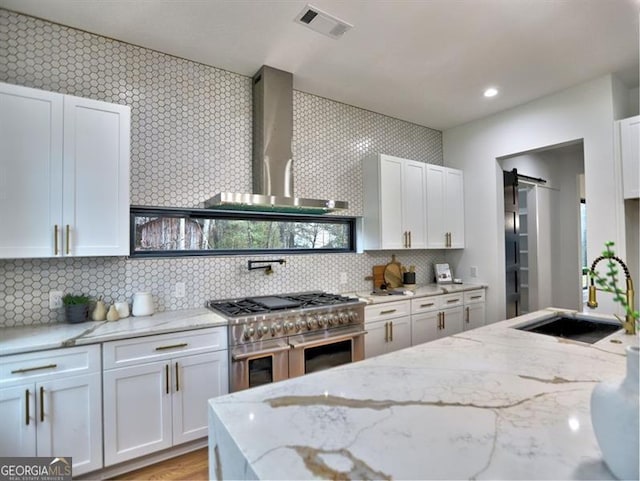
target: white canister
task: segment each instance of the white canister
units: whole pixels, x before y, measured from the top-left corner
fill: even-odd
[[[153,301],[151,293],[147,292],[143,292],[134,294],[133,299],[132,314],[135,316],[148,316],[153,314],[154,310]]]
[[[130,314],[129,305],[127,302],[121,301],[115,303],[115,307],[119,315],[120,319],[128,318]]]

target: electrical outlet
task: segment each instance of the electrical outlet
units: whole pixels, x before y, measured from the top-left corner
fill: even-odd
[[[61,291],[50,291],[49,294],[49,308],[52,309],[58,309],[63,307],[63,300],[62,302],[63,292]]]
[[[478,267],[476,266],[471,266],[470,269],[470,276],[473,278],[477,278],[478,276]]]
[[[185,283],[183,282],[179,282],[175,284],[175,297],[180,298],[186,297],[185,296],[186,292]]]
[[[347,273],[345,272],[341,272],[340,275],[340,284],[346,284],[347,282]]]

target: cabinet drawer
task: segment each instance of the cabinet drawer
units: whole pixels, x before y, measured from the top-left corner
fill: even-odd
[[[469,304],[476,303],[485,302],[485,291],[483,288],[478,290],[468,291],[464,292],[464,305]]]
[[[427,312],[439,309],[442,305],[442,295],[434,296],[413,299],[411,301],[411,313],[415,314],[423,312]]]
[[[367,306],[365,308],[365,322],[367,323],[373,321],[383,320],[396,318],[398,317],[410,315],[410,301],[391,302]]]
[[[189,331],[108,342],[103,344],[103,351],[104,369],[109,369],[160,360],[164,360],[182,356],[212,351],[227,350],[227,331],[226,326],[206,329]]]
[[[62,375],[75,375],[101,371],[100,350],[100,345],[90,345],[37,352],[8,356],[0,358],[0,387],[4,387],[27,380],[35,382]]]
[[[462,306],[464,298],[464,294],[465,293],[461,292],[456,294],[450,294],[441,296],[442,300],[441,301],[441,309],[445,309],[453,307]]]

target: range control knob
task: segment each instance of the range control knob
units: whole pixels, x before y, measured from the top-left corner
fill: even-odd
[[[274,336],[279,332],[282,330],[282,325],[278,323],[273,323],[271,326],[271,334]]]
[[[317,322],[318,327],[320,327],[321,328],[326,326],[327,324],[327,316],[319,316]]]
[[[357,312],[355,311],[350,311],[348,317],[349,322],[358,322],[359,316]]]
[[[333,326],[337,324],[338,323],[338,319],[336,316],[330,315],[328,318],[328,322],[329,326]]]
[[[244,331],[243,336],[245,340],[248,340],[255,335],[255,329],[252,327],[245,327]]]
[[[309,329],[313,329],[318,325],[318,321],[316,317],[315,316],[313,317],[309,317],[307,320],[307,328]]]
[[[257,331],[258,337],[261,337],[269,333],[269,327],[265,325],[260,325],[262,326],[259,326]]]
[[[340,313],[338,317],[338,322],[341,324],[345,324],[343,323],[348,322],[348,316],[344,313]]]
[[[293,322],[289,321],[285,322],[282,327],[285,334],[286,333],[289,331],[291,331],[295,328],[295,324]]]
[[[297,332],[301,331],[304,327],[305,325],[303,321],[301,320],[297,320],[295,324],[295,329]]]

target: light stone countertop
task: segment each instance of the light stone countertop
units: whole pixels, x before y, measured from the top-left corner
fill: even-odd
[[[426,297],[461,292],[486,288],[486,284],[468,284],[446,284],[442,285],[434,284],[428,284],[419,286],[413,291],[405,291],[407,294],[376,294],[371,291],[348,292],[344,294],[354,297],[357,297],[369,304],[375,304],[406,300],[414,298]],[[395,291],[400,291],[404,288],[399,288]]]
[[[0,328],[0,356],[74,346],[100,343],[113,340],[190,330],[209,327],[226,326],[228,321],[219,315],[205,308],[161,312],[150,316],[130,317],[116,321],[93,321],[75,324],[63,323],[6,328]]]
[[[512,327],[548,317],[559,310],[547,309],[374,358],[274,384],[270,384],[210,400],[209,479],[607,479],[613,478],[603,462],[592,428],[589,403],[592,390],[598,382],[625,376],[625,345],[638,345],[638,336],[626,336],[621,330],[592,345],[514,329]],[[567,316],[581,315],[572,311],[562,311]]]

